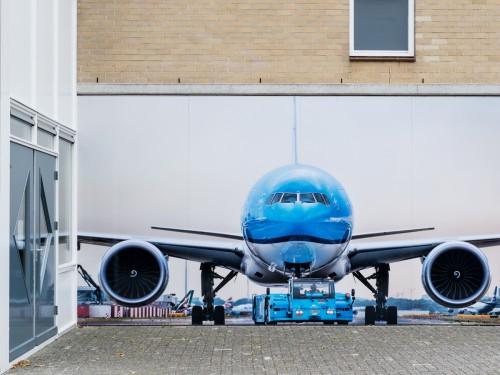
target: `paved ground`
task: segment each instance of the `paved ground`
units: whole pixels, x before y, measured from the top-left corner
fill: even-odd
[[[500,374],[500,326],[422,325],[380,326],[329,326],[300,324],[296,325],[256,326],[205,326],[201,327],[183,326],[89,326],[74,329],[29,358],[29,366],[9,370],[7,374],[165,374],[412,374]]]

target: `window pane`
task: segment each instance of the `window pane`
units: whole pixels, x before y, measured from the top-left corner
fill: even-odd
[[[316,202],[312,193],[303,193],[301,194],[300,195],[300,201],[303,203],[316,203]]]
[[[324,200],[326,205],[329,206],[330,204],[329,198],[326,196],[328,195],[322,194]]]
[[[272,201],[274,194],[270,194],[267,199],[266,201],[266,205],[271,205],[272,203]]]
[[[326,204],[324,200],[323,195],[319,193],[314,193],[314,196],[317,202],[325,205]]]
[[[297,200],[297,194],[295,193],[284,193],[283,196],[282,200],[281,198],[281,203],[295,203]]]
[[[12,116],[10,118],[11,120],[11,124],[10,131],[12,135],[28,141],[31,141],[32,137],[31,134],[33,126],[30,124],[17,118],[17,117]]]
[[[354,50],[408,51],[408,0],[354,0]]]
[[[273,204],[278,203],[280,200],[283,194],[284,193],[276,193],[273,198],[272,203]]]
[[[72,167],[72,144],[60,138],[59,145],[59,264],[67,263],[72,261],[72,253],[70,232],[71,230],[71,202],[72,188],[71,179]]]
[[[51,149],[54,149],[54,135],[42,129],[38,128],[37,133],[37,141],[38,145]]]

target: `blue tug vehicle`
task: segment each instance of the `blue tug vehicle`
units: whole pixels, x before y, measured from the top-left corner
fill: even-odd
[[[266,294],[253,296],[253,304],[252,317],[256,325],[263,324],[275,324],[279,322],[321,322],[324,324],[333,324],[346,325],[353,320],[353,305],[355,298],[353,288],[352,293],[335,293],[335,284],[333,279],[295,278],[289,280],[289,294],[271,294],[268,287]]]

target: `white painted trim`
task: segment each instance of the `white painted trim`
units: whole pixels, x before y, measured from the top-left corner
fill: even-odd
[[[19,144],[27,147],[31,149],[45,153],[51,155],[55,157],[58,157],[58,153],[53,150],[37,145],[34,144],[25,140],[11,135],[10,138],[11,142]]]
[[[411,57],[415,56],[415,39],[414,30],[415,18],[414,14],[415,10],[415,5],[414,0],[408,0],[408,51],[390,51],[368,50],[354,50],[354,0],[349,0],[349,52],[350,56],[382,57]]]
[[[9,138],[10,132],[10,102],[8,94],[10,90],[10,83],[8,67],[9,56],[8,17],[10,10],[10,2],[6,1],[0,1],[0,177],[0,219],[0,247],[3,249],[9,249],[10,216],[10,142]],[[0,263],[0,285],[4,286],[0,291],[0,331],[2,335],[0,342],[0,374],[9,369],[9,339],[10,335],[9,318],[10,313],[9,309],[10,257],[10,251],[2,251],[2,260]]]
[[[243,96],[249,95],[254,96],[380,96],[500,96],[500,84],[190,84],[186,85],[178,84],[167,85],[161,84],[78,84],[77,89],[78,96],[121,95],[164,95]]]
[[[77,265],[78,264],[74,261],[60,265],[57,267],[58,271],[58,273],[63,273],[71,271],[76,271]]]

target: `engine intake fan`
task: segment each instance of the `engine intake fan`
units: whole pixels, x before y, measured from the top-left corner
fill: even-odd
[[[138,240],[127,240],[114,245],[105,255],[102,259],[99,278],[102,288],[109,298],[120,305],[130,307],[138,307],[146,305],[156,300],[161,296],[167,285],[169,276],[168,265],[165,257],[161,251],[153,245],[147,242]]]
[[[453,241],[455,242],[446,242],[434,248],[424,260],[422,272],[422,280],[424,288],[428,295],[436,302],[446,307],[455,308],[466,307],[480,300],[488,290],[491,278],[487,260],[483,253],[477,247],[465,242]]]

